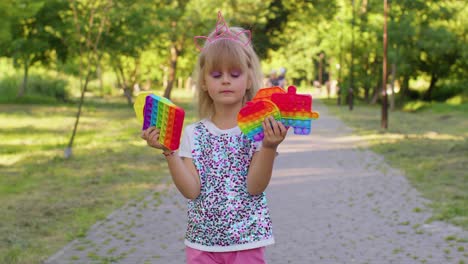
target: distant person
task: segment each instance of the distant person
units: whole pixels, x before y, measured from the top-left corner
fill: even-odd
[[[247,101],[252,99],[262,84],[262,76],[260,62],[250,42],[250,32],[237,27],[216,27],[216,31],[211,33],[201,50],[197,65],[197,80],[196,84],[200,121],[189,125],[185,128],[179,152],[175,152],[164,148],[158,141],[160,130],[153,126],[142,132],[142,138],[146,140],[148,145],[161,150],[166,160],[174,183],[183,196],[188,199],[188,223],[185,238],[187,264],[199,263],[208,264],[222,263],[229,264],[265,264],[264,247],[274,243],[271,219],[264,191],[269,183],[278,146],[285,138],[287,130],[282,123],[275,120],[272,116],[266,117],[263,123],[264,139],[260,142],[255,142],[242,133],[237,124],[237,114]],[[225,23],[219,12],[218,19]]]
[[[276,70],[272,70],[268,79],[267,87],[268,86],[269,87],[278,86],[279,82],[278,81],[278,77],[277,72]]]
[[[286,68],[282,67],[279,70],[279,75],[277,81],[278,79],[278,86],[282,88],[285,88],[286,86]]]

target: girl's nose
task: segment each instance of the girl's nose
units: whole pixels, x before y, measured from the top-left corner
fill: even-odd
[[[230,78],[229,74],[223,74],[222,77],[222,82],[223,84],[227,84],[230,83]]]

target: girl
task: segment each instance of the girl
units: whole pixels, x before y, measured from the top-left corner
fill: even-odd
[[[247,101],[251,100],[261,85],[262,78],[259,60],[250,43],[250,32],[236,27],[228,28],[219,13],[217,29],[207,37],[199,37],[207,40],[198,58],[197,69],[198,75],[197,86],[200,121],[185,128],[179,152],[177,153],[168,150],[158,143],[159,131],[154,126],[142,132],[142,138],[146,140],[149,146],[163,150],[173,181],[180,192],[188,199],[188,225],[185,238],[187,263],[233,263],[264,263],[264,247],[274,243],[271,221],[264,192],[270,180],[277,147],[285,138],[287,131],[285,126],[271,117],[267,117],[263,123],[265,137],[262,142],[257,143],[249,139],[242,133],[237,125],[237,114]]]

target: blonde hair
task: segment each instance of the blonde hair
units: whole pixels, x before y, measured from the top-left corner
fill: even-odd
[[[261,87],[263,78],[260,63],[258,57],[249,41],[248,37],[244,34],[239,34],[238,41],[231,39],[220,39],[210,42],[206,42],[198,58],[195,75],[196,81],[196,88],[198,100],[198,113],[200,118],[206,118],[212,116],[215,112],[213,101],[207,92],[202,87],[205,81],[204,78],[205,73],[215,69],[219,69],[222,65],[226,65],[240,69],[248,74],[248,82],[251,86],[247,88],[243,101],[244,104],[252,99]],[[233,36],[244,31],[241,27],[230,27],[229,30]],[[220,32],[213,31],[209,36],[210,39],[216,34],[220,35]]]

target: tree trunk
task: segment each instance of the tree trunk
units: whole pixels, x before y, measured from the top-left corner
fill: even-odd
[[[185,83],[185,90],[188,92],[192,91],[192,77],[189,76],[186,80]]]
[[[424,95],[424,99],[430,101],[432,97],[432,93],[438,80],[438,78],[437,74],[433,73],[432,72],[431,78],[430,85],[428,89]]]
[[[379,78],[377,83],[372,93],[372,98],[370,102],[370,104],[376,104],[380,94],[379,92],[381,92],[382,86],[381,87],[383,75],[379,75]]]
[[[29,61],[26,61],[24,65],[24,73],[22,85],[20,87],[18,92],[17,97],[23,97],[27,90],[28,77],[29,67]]]
[[[363,83],[364,93],[364,100],[367,102],[369,102],[369,94],[370,86],[369,75],[372,75],[372,72],[371,74],[367,74],[367,73],[372,66],[373,65],[369,63],[369,56],[365,56],[363,59],[363,64],[362,62],[363,68],[363,70],[362,71],[366,73],[366,75]]]
[[[178,78],[178,83],[177,87],[178,89],[182,89],[183,85],[183,78],[181,77]]]
[[[404,102],[404,101],[408,95],[409,91],[409,82],[410,76],[407,74],[406,73],[403,77],[403,80],[401,86],[401,101]]]
[[[98,76],[99,81],[99,85],[100,95],[102,97],[104,97],[104,89],[103,80],[101,64],[102,63],[98,62],[97,65],[96,71]]]
[[[119,72],[121,76],[122,86],[124,92],[124,96],[125,96],[129,105],[131,105],[133,104],[132,99],[132,95],[131,88],[128,87],[128,81],[126,80],[124,72],[122,67],[119,63],[117,66],[118,72]]]
[[[364,84],[364,100],[367,102],[369,102],[369,93],[370,95],[369,90],[370,90],[369,83],[366,81]]]
[[[371,104],[376,104],[379,97],[379,91],[381,91],[381,87],[380,85],[382,81],[380,77],[379,80],[379,81],[373,91],[373,95],[371,100],[370,103]]]
[[[394,111],[395,107],[395,91],[394,86],[396,75],[396,64],[392,64],[391,75],[392,75],[391,84],[391,88],[390,105],[390,110],[393,111]]]
[[[169,77],[167,85],[164,92],[164,97],[170,99],[172,89],[175,81],[177,65],[178,55],[179,52],[176,47],[173,43],[170,50],[171,51],[171,55],[169,73]]]
[[[119,88],[123,87],[122,86],[122,83],[120,79],[120,77],[118,71],[116,67],[112,67],[114,68],[114,72],[116,76],[117,86]]]
[[[65,150],[65,154],[64,154],[66,159],[70,158],[72,155],[72,148],[74,140],[75,135],[76,135],[80,117],[81,116],[82,108],[84,101],[84,96],[87,89],[87,85],[88,85],[91,73],[90,70],[87,74],[85,82],[81,92],[80,103],[79,101],[79,106],[75,122],[73,132],[67,147]]]

